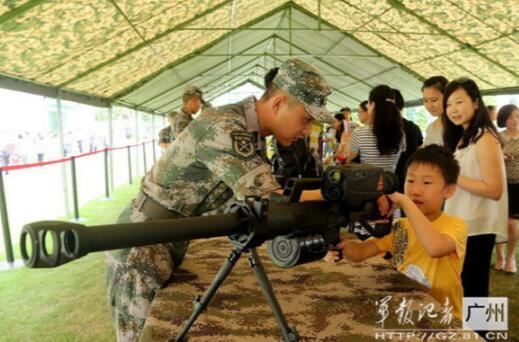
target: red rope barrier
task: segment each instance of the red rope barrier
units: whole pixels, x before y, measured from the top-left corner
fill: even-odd
[[[59,163],[70,161],[71,159],[69,156],[68,158],[64,158],[62,159],[44,162],[33,163],[25,164],[14,165],[10,166],[6,166],[0,167],[0,170],[5,171],[15,170],[29,168],[54,164]]]
[[[108,150],[110,149],[106,148],[101,150],[90,152],[89,152],[74,156],[76,158],[74,159],[78,159],[86,156],[97,154],[106,151],[104,150]]]
[[[109,151],[111,151],[123,149],[127,149],[127,147],[132,147],[130,146],[120,146],[122,147],[110,148]]]
[[[8,171],[38,167],[59,163],[70,161],[73,157],[77,159],[80,158],[100,153],[105,151],[112,151],[120,149],[125,149],[133,147],[142,146],[143,143],[139,143],[137,144],[124,146],[111,148],[106,148],[101,150],[90,152],[85,153],[70,157],[49,161],[33,163],[5,166],[0,167],[0,171]],[[151,142],[153,143],[154,141],[155,140],[144,142],[144,144]]]

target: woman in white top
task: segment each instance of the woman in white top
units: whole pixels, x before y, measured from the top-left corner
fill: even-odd
[[[443,131],[441,118],[444,111],[443,104],[443,92],[449,80],[442,76],[434,76],[424,81],[422,88],[422,93],[423,103],[427,111],[436,119],[427,126],[426,131],[426,136],[424,141],[424,145],[429,145],[434,144],[443,145]]]
[[[458,187],[454,196],[447,200],[445,206],[445,213],[464,219],[468,227],[468,236],[466,254],[461,277],[465,297],[488,297],[490,261],[493,247],[495,241],[504,241],[507,237],[507,224],[508,208],[505,169],[503,154],[497,131],[491,120],[483,101],[478,87],[474,81],[466,78],[461,78],[448,83],[444,93],[444,101],[445,113],[442,118],[444,130],[444,146],[455,152],[455,156],[460,165],[460,175],[457,183]]]

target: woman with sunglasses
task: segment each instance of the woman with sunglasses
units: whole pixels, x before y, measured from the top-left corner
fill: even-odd
[[[494,241],[506,241],[508,211],[505,169],[503,153],[497,131],[491,120],[476,83],[470,79],[460,78],[451,82],[446,86],[443,96],[444,114],[442,115],[444,146],[454,152],[460,166],[460,175],[458,179],[456,194],[445,202],[445,213],[464,219],[468,227],[468,236],[465,258],[461,277],[465,297],[488,297],[490,262]]]

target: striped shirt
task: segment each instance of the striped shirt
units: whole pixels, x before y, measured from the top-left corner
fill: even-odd
[[[394,172],[400,155],[406,149],[405,136],[403,135],[399,145],[399,149],[398,152],[392,153],[385,155],[381,155],[377,147],[377,140],[374,134],[371,126],[364,126],[353,131],[349,148],[353,152],[359,154],[361,163],[371,164],[383,168],[385,171]]]

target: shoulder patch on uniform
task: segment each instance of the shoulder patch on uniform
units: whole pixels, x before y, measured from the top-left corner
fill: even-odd
[[[251,133],[244,131],[233,131],[230,133],[232,140],[233,151],[237,153],[240,157],[247,158],[251,158],[255,153],[254,149],[253,136]]]

